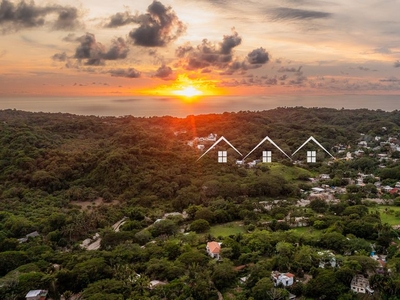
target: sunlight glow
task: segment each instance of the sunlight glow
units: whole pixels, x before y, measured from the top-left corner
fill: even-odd
[[[185,102],[190,103],[194,102],[198,100],[203,96],[207,96],[224,95],[225,93],[224,89],[215,86],[219,83],[219,80],[210,78],[203,75],[197,74],[179,74],[176,79],[172,81],[167,85],[160,85],[149,90],[147,89],[142,91],[143,94],[152,95],[173,96],[178,97]]]
[[[179,90],[174,91],[172,92],[176,95],[188,97],[198,96],[204,94],[193,86],[189,86]]]

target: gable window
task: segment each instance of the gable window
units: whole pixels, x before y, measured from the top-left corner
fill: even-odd
[[[307,162],[310,163],[316,163],[316,151],[307,151]]]
[[[263,151],[262,160],[263,163],[271,163],[272,161],[272,156],[271,151]]]
[[[227,151],[218,151],[218,163],[227,163]]]

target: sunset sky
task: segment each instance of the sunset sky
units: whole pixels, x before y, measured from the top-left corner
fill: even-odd
[[[186,94],[220,95],[361,94],[400,95],[400,0],[337,0],[333,1],[313,0],[167,0],[155,1],[95,0],[70,1],[64,0],[28,1],[0,0],[0,96],[58,96],[137,95],[168,96]]]

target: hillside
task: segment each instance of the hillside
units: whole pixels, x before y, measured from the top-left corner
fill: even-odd
[[[397,147],[400,131],[400,112],[295,107],[253,112],[249,111],[193,116],[184,118],[164,117],[136,118],[132,116],[118,117],[81,116],[68,114],[31,113],[13,110],[0,110],[0,265],[0,298],[9,299],[22,299],[28,289],[47,288],[53,298],[83,292],[83,299],[94,299],[106,290],[109,299],[217,299],[218,291],[235,299],[265,299],[265,293],[278,292],[284,298],[287,290],[264,284],[274,269],[293,272],[299,277],[305,272],[313,275],[314,281],[290,292],[316,299],[325,295],[326,299],[338,299],[339,295],[350,294],[349,287],[352,276],[360,272],[365,274],[374,269],[374,263],[366,260],[372,242],[381,253],[391,253],[393,269],[398,280],[399,249],[391,244],[397,236],[381,220],[379,213],[362,205],[362,199],[381,195],[372,183],[378,181],[372,178],[364,187],[348,184],[362,173],[382,177],[382,185],[394,185],[400,178]],[[333,193],[337,201],[333,204],[317,200],[305,208],[296,207],[296,202],[307,196],[316,185],[308,179],[321,174],[329,174],[323,185],[341,187],[345,194]],[[343,256],[347,253],[363,255],[340,258],[347,269],[317,271],[317,249],[330,249]],[[220,250],[224,259],[221,264],[209,260],[204,252],[206,241],[220,239],[225,247]],[[292,229],[296,217],[304,217],[311,228],[321,230],[321,234],[306,237]],[[81,251],[79,244],[97,233],[101,239],[101,250]],[[327,277],[339,288],[327,296],[324,290],[313,290],[313,286]],[[311,135],[336,159],[312,143],[291,156]],[[162,290],[147,289],[150,279],[169,282]],[[316,163],[306,163],[305,150],[317,150]],[[273,164],[259,162],[264,149],[272,152]],[[120,232],[111,231],[110,226],[124,217],[128,217]],[[221,135],[230,142],[237,151],[222,141],[199,159]],[[254,149],[267,135],[283,150],[267,144]],[[227,150],[227,163],[217,163],[217,152]],[[246,275],[251,278],[238,289],[231,283]],[[18,241],[36,230],[39,237]],[[385,193],[387,201],[397,203],[396,196]],[[229,271],[246,264],[247,272]],[[241,166],[236,162],[254,150]],[[392,295],[380,286],[380,295]],[[301,263],[307,252],[312,260]],[[213,237],[209,232],[222,233]],[[397,224],[393,216],[390,225]],[[394,280],[394,290],[400,288]],[[211,133],[217,136],[206,140]],[[346,160],[347,153],[353,156]],[[132,279],[135,273],[141,275]]]

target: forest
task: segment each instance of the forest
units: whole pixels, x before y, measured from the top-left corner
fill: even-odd
[[[326,108],[282,107],[271,110],[189,116],[185,118],[165,117],[112,117],[84,116],[60,113],[36,113],[13,110],[0,110],[0,299],[23,299],[30,290],[47,290],[49,299],[144,299],[229,299],[247,300],[286,299],[295,295],[297,299],[400,299],[400,230],[395,225],[400,225],[400,196],[395,187],[400,181],[400,111],[330,109]],[[285,152],[291,154],[312,136],[333,155],[333,159],[318,147],[316,163],[305,163],[305,153],[299,153],[292,161],[267,143],[252,153],[247,160],[256,162],[253,166],[236,164],[242,158],[228,145],[221,143],[200,159],[205,150],[196,146],[201,142],[207,150],[214,142],[201,139],[212,134],[224,137],[243,154],[249,153],[267,135]],[[357,274],[367,278],[373,294],[358,294],[351,290],[351,281]],[[291,286],[275,285],[271,277],[273,271],[293,273],[295,280]],[[220,243],[220,259],[211,258],[205,249],[211,240]],[[315,187],[324,187],[333,191],[331,199],[311,195]],[[259,159],[264,149],[273,150],[273,163],[263,163]],[[228,163],[217,163],[218,150],[227,150]],[[384,264],[370,256],[372,252],[383,256]],[[99,246],[92,250],[87,244],[97,242]],[[332,254],[335,258],[335,267],[330,264]],[[302,150],[311,150],[314,145],[308,145]],[[359,185],[360,173],[364,176]]]

